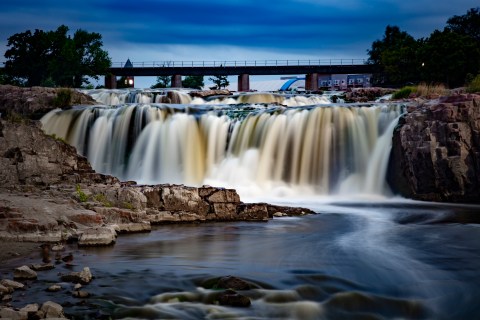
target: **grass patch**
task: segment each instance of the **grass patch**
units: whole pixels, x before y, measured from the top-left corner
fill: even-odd
[[[105,207],[113,207],[113,204],[109,201],[107,199],[105,195],[103,194],[97,194],[94,196],[94,200],[100,203]]]
[[[406,86],[397,91],[392,95],[392,99],[402,99],[409,98],[411,94],[416,92],[417,91],[417,87],[413,86]]]
[[[473,78],[473,79],[468,85],[466,89],[467,92],[470,93],[480,93],[480,74]]]
[[[76,190],[77,196],[80,202],[84,202],[88,201],[89,197],[87,194],[82,191],[80,185],[77,184],[76,186]]]

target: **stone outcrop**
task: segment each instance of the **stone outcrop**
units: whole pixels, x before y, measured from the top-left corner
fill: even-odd
[[[118,182],[115,178],[95,173],[85,157],[78,155],[75,148],[59,140],[44,134],[40,127],[40,122],[28,120],[17,123],[0,120],[0,184],[4,187],[11,187],[20,185],[47,186],[62,183],[78,183],[83,181],[91,183],[96,182]]]
[[[58,94],[61,90],[69,90],[71,94],[70,101],[68,101],[68,106],[77,105],[91,105],[98,104],[93,98],[76,90],[70,89],[51,88],[39,87],[30,87],[26,88],[7,85],[0,85],[0,113],[3,115],[10,112],[30,118],[38,118],[49,111],[59,107],[55,105]]]
[[[480,95],[473,95],[461,94],[425,102],[417,107],[410,107],[409,112],[403,116],[394,132],[392,151],[387,178],[393,190],[403,196],[414,199],[432,201],[465,202],[480,202]]]
[[[346,92],[343,97],[346,102],[359,103],[368,102],[372,102],[383,96],[393,93],[395,89],[376,87],[371,87],[367,88],[354,88]]]
[[[194,97],[198,97],[203,98],[214,96],[222,96],[231,95],[231,93],[229,90],[225,89],[218,89],[216,90],[209,90],[197,91],[193,91],[189,92],[190,96]]]

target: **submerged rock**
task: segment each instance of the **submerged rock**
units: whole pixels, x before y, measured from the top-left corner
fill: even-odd
[[[251,304],[250,298],[246,296],[240,294],[233,290],[230,289],[218,294],[217,298],[220,305],[224,305],[236,307],[249,307]]]

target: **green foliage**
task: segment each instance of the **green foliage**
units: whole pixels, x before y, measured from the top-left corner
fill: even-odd
[[[113,204],[109,201],[107,199],[105,195],[103,194],[97,194],[94,196],[94,200],[101,203],[104,207],[113,207]]]
[[[401,99],[408,98],[411,94],[416,92],[416,87],[410,86],[406,86],[397,91],[392,95],[392,99]]]
[[[12,83],[22,83],[28,86],[40,85],[74,87],[78,87],[87,82],[87,76],[97,79],[99,74],[105,74],[111,62],[107,52],[102,49],[102,36],[97,33],[90,33],[80,29],[76,31],[72,37],[68,34],[69,28],[63,25],[52,31],[45,31],[36,29],[33,33],[29,30],[9,36],[7,44],[8,49],[5,53],[5,73]]]
[[[131,210],[134,210],[134,207],[132,203],[128,202],[123,202],[123,208]]]
[[[480,93],[480,74],[478,74],[468,85],[466,91],[470,93]]]
[[[216,86],[216,89],[221,89],[226,87],[230,84],[228,80],[228,76],[224,75],[218,75],[214,77],[209,77],[209,80],[213,82]]]
[[[461,86],[465,83],[468,73],[477,74],[480,70],[480,8],[470,9],[464,16],[455,16],[449,19],[443,31],[434,30],[429,37],[416,40],[407,33],[402,31],[397,26],[387,26],[383,39],[374,41],[371,48],[367,51],[369,56],[368,63],[375,65],[376,70],[372,80],[374,84],[401,86],[406,84],[423,82],[430,83],[443,83],[450,87]]]
[[[57,94],[53,101],[53,106],[56,108],[64,108],[68,107],[72,105],[72,99],[73,93],[71,89],[68,89],[64,88],[57,91]]]
[[[158,76],[157,79],[157,83],[151,86],[152,89],[159,88],[165,88],[170,87],[171,80],[171,76]]]
[[[64,143],[66,143],[66,142],[63,138],[58,136],[55,134],[50,134],[49,136],[58,141],[60,141]]]
[[[203,88],[204,84],[204,77],[202,76],[188,76],[183,79],[182,81],[182,85],[184,88],[201,89]]]
[[[80,185],[77,184],[76,186],[76,190],[77,196],[80,202],[84,202],[88,201],[89,197],[89,196],[82,191]]]

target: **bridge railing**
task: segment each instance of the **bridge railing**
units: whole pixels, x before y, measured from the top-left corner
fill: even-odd
[[[308,66],[331,65],[359,65],[366,64],[366,59],[317,59],[315,60],[311,59],[307,60],[303,59],[297,60],[236,60],[214,61],[153,61],[131,62],[134,67],[156,67],[160,68],[177,67],[241,67],[246,66],[250,67],[255,66]],[[124,67],[126,62],[113,62],[111,66],[119,68]]]

